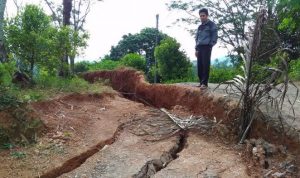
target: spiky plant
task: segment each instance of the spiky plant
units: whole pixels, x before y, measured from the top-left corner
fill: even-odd
[[[236,95],[240,98],[238,104],[241,109],[239,119],[239,137],[240,143],[243,143],[248,134],[249,131],[255,118],[257,118],[258,114],[263,115],[261,108],[262,104],[267,104],[271,108],[272,112],[275,112],[281,124],[281,128],[284,129],[282,107],[285,100],[287,100],[291,107],[295,120],[295,114],[293,106],[295,103],[298,96],[298,88],[295,99],[292,101],[286,94],[290,86],[297,88],[293,82],[289,79],[288,72],[288,64],[285,56],[280,56],[281,61],[278,65],[278,68],[265,67],[263,68],[272,74],[267,76],[264,80],[260,81],[255,80],[255,76],[253,76],[253,64],[259,57],[258,51],[261,40],[261,30],[266,20],[266,10],[262,9],[259,14],[254,29],[249,31],[252,32],[248,39],[248,42],[245,46],[245,53],[243,57],[243,61],[244,65],[242,67],[243,71],[243,75],[238,75],[230,81],[224,82],[229,86],[225,88],[227,93]],[[279,47],[276,51],[283,51]],[[281,80],[284,82],[279,82]]]

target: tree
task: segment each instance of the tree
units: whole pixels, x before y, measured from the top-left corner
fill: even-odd
[[[283,44],[282,46],[289,49],[290,58],[295,59],[300,58],[300,18],[299,14],[300,10],[300,5],[298,0],[279,0],[279,2],[276,8],[277,16],[277,26],[278,32]]]
[[[47,5],[51,11],[52,15],[52,17],[57,26],[61,27],[62,25],[66,23],[63,23],[68,21],[68,23],[76,33],[73,33],[79,36],[80,36],[84,39],[88,39],[88,35],[84,29],[84,25],[86,21],[86,17],[87,17],[91,9],[91,6],[97,1],[103,1],[101,0],[65,0],[63,1],[63,5],[54,3],[54,1],[52,0],[44,0],[44,1]],[[70,65],[71,73],[74,73],[74,69],[75,57],[78,53],[79,49],[86,46],[87,45],[82,45],[82,44],[75,41],[72,46],[72,51],[75,51],[69,56],[70,60]],[[71,37],[76,40],[76,35],[75,37]]]
[[[155,56],[158,62],[158,72],[163,82],[170,80],[183,79],[187,77],[188,77],[189,68],[191,68],[191,64],[187,58],[186,54],[184,52],[180,51],[180,44],[174,39],[169,37],[164,40],[163,40],[159,46],[155,48]]]
[[[142,29],[140,33],[124,35],[117,45],[116,46],[112,46],[110,53],[110,58],[114,60],[118,60],[122,58],[124,56],[129,53],[137,53],[141,55],[145,55],[146,57],[147,70],[146,70],[148,73],[149,68],[153,65],[154,61],[154,51],[156,43],[156,35],[158,35],[158,43],[167,37],[167,35],[157,31],[157,29],[153,28],[144,28],[146,29]]]
[[[72,4],[72,0],[63,0],[63,27],[69,27],[67,26],[71,25],[71,18]],[[67,45],[65,45],[65,50],[64,54],[62,58],[62,64],[60,72],[60,76],[67,76],[69,73],[69,67],[68,69],[69,60],[68,60],[69,58]],[[68,39],[67,41],[69,41]]]
[[[219,38],[222,43],[226,48],[230,47],[233,48],[233,52],[235,52],[240,56],[244,53],[243,44],[247,39],[246,35],[247,31],[247,27],[254,22],[255,15],[261,4],[261,0],[229,0],[231,1],[223,0],[206,0],[200,1],[192,0],[188,1],[174,0],[167,4],[170,10],[177,10],[185,12],[188,15],[176,20],[177,22],[187,24],[190,28],[187,29],[192,33],[190,34],[195,34],[196,28],[195,24],[199,24],[199,19],[198,15],[193,14],[198,14],[198,10],[203,7],[208,7],[211,18],[217,24],[219,31]]]
[[[300,4],[298,0],[279,0],[278,8],[279,14],[279,16],[281,20],[280,28],[282,29],[287,28],[291,30],[292,31],[300,30],[300,18],[299,14],[300,10]]]
[[[63,26],[66,26],[71,25],[71,18],[72,4],[72,0],[63,0]]]
[[[7,1],[5,0],[0,0],[0,62],[2,62],[6,60],[6,54],[4,42],[4,31],[3,29],[4,25],[4,15],[6,4]]]
[[[140,70],[144,72],[146,71],[146,61],[144,57],[138,54],[134,53],[131,53],[126,55],[121,59],[121,63],[125,66],[132,67],[138,70]]]
[[[55,30],[51,26],[51,22],[50,17],[46,15],[42,9],[37,6],[33,5],[27,5],[24,10],[13,19],[9,20],[5,30],[9,50],[14,54],[17,59],[25,66],[25,72],[29,73],[32,79],[34,72],[34,68],[37,63],[41,63],[43,60],[47,60],[46,56],[49,51],[49,46]]]

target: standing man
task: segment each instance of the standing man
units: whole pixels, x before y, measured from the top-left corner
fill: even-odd
[[[196,36],[196,52],[195,54],[197,58],[197,63],[198,75],[200,83],[200,88],[203,89],[207,89],[209,76],[211,55],[212,48],[217,42],[218,35],[217,34],[217,28],[215,24],[215,23],[208,19],[208,11],[206,8],[202,8],[204,9],[199,10],[199,14],[201,22],[201,23],[198,28]]]

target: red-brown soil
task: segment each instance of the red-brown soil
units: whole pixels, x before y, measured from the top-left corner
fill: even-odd
[[[30,106],[41,119],[45,126],[43,134],[38,140],[37,144],[0,152],[0,177],[47,177],[151,177],[205,177],[211,171],[221,177],[261,177],[270,171],[270,175],[278,171],[277,167],[285,160],[299,160],[298,145],[294,140],[284,141],[279,140],[278,133],[271,129],[266,131],[264,123],[258,124],[251,132],[251,136],[264,138],[271,143],[283,144],[294,151],[290,154],[282,155],[278,153],[269,159],[269,165],[264,168],[252,160],[252,146],[249,154],[245,145],[236,146],[235,137],[237,111],[235,102],[216,95],[208,91],[201,91],[197,88],[189,88],[172,85],[150,84],[145,81],[142,74],[133,70],[122,69],[115,71],[105,71],[89,73],[82,75],[85,79],[91,82],[102,79],[109,79],[113,88],[119,92],[96,94],[73,94],[65,96],[61,96],[51,100],[33,103]],[[210,130],[181,130],[168,116],[157,109],[162,107],[166,108],[171,112],[176,114],[183,118],[193,115],[200,116],[215,120],[215,126]],[[19,159],[13,156],[16,151],[24,153],[25,157]]]

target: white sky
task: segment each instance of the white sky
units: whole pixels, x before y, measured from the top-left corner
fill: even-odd
[[[90,13],[87,18],[85,29],[87,29],[90,35],[90,38],[88,42],[88,46],[84,52],[85,53],[77,58],[79,59],[93,61],[98,59],[109,53],[112,45],[116,45],[124,34],[132,33],[137,33],[142,29],[148,27],[156,27],[156,14],[160,14],[159,28],[162,32],[177,39],[177,40],[182,46],[182,50],[186,51],[187,55],[191,60],[195,60],[194,51],[195,42],[193,37],[181,27],[172,24],[176,18],[180,18],[183,14],[177,11],[168,11],[166,4],[170,0],[104,0],[104,2],[99,2],[94,5],[93,6]],[[214,48],[212,54],[212,59],[222,57],[227,54],[227,50],[223,48],[219,47],[219,42]],[[7,12],[10,16],[16,13],[16,9],[12,0],[8,0],[7,8]],[[24,5],[27,4],[40,4],[41,0],[17,0]],[[47,7],[43,5],[44,9],[48,11]]]

